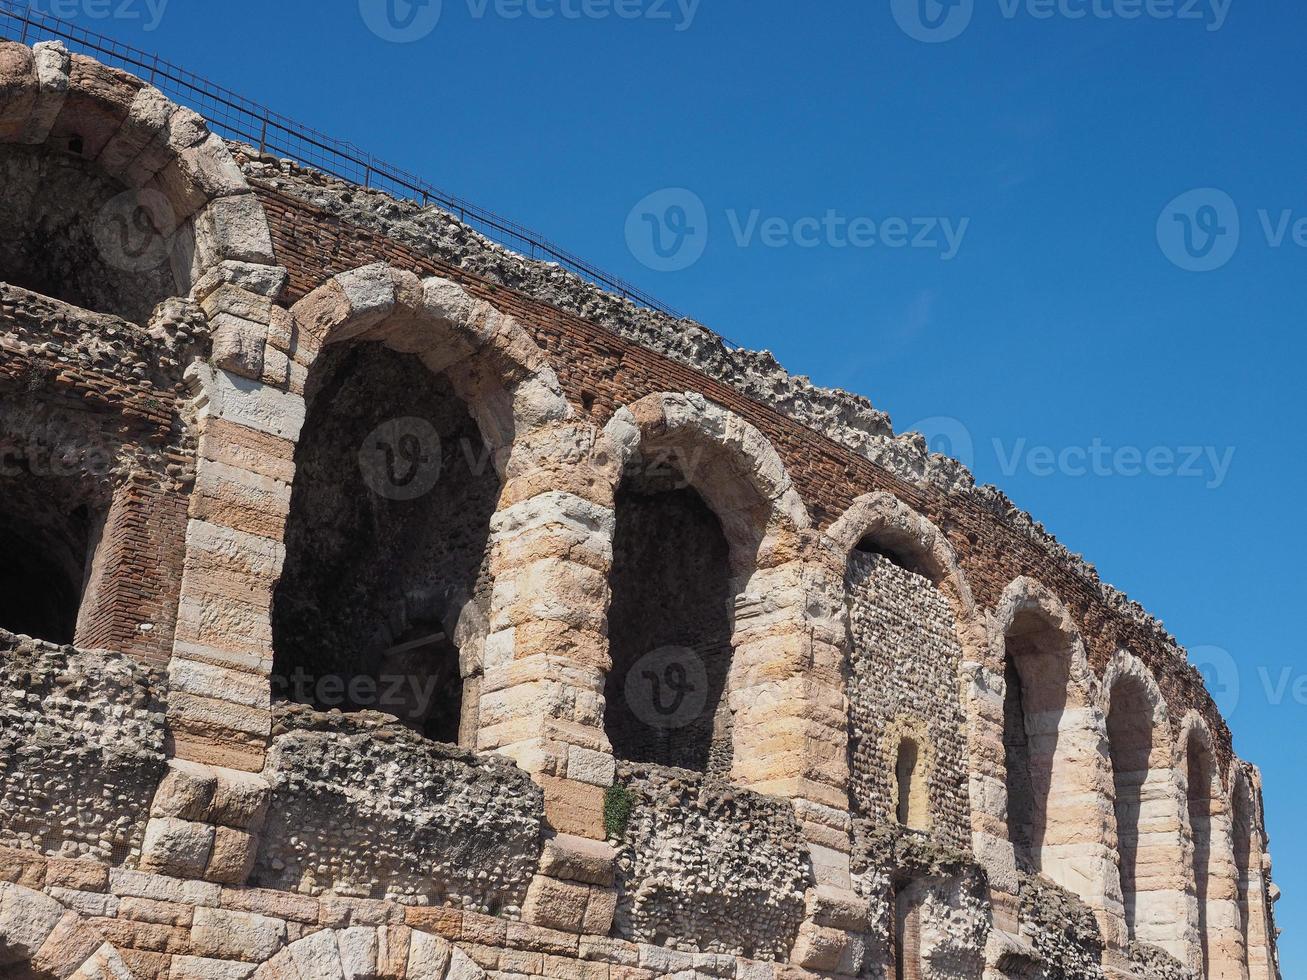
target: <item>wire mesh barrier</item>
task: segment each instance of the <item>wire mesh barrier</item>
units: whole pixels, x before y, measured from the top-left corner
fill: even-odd
[[[30,45],[45,40],[62,40],[69,48],[141,77],[173,100],[203,115],[217,134],[255,146],[265,152],[357,184],[445,210],[487,238],[532,259],[553,262],[600,287],[656,311],[678,318],[682,315],[635,286],[600,269],[518,223],[437,188],[416,175],[381,160],[349,142],[330,137],[151,54],[46,13],[21,0],[0,0],[0,37]]]

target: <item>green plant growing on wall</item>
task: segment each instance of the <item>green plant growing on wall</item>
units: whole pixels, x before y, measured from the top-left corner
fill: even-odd
[[[625,786],[615,785],[606,790],[604,802],[604,822],[606,835],[611,838],[619,838],[624,835],[634,806],[634,796]]]

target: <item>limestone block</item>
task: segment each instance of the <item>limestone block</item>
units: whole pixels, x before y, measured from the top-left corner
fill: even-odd
[[[208,397],[208,413],[268,434],[292,441],[297,439],[305,418],[305,407],[303,398],[224,371],[204,368],[200,372],[200,380]]]
[[[604,792],[602,788],[565,779],[546,776],[538,780],[544,791],[546,820],[557,832],[599,840],[604,838],[603,808]]]
[[[859,974],[866,947],[864,938],[841,930],[818,925],[808,920],[801,926],[791,959],[794,964],[808,970],[854,975]]]
[[[566,834],[559,834],[546,841],[541,858],[540,872],[553,878],[607,887],[612,885],[617,851],[608,842]]]
[[[181,150],[162,168],[149,185],[165,195],[179,216],[188,217],[196,214],[211,201],[217,198],[233,196],[249,192],[248,184],[232,159],[223,139],[212,133],[198,144]],[[239,254],[219,257],[240,258]]]
[[[45,142],[67,98],[71,60],[70,54],[61,42],[40,42],[34,46],[33,51],[38,88],[32,111],[22,137],[22,142],[30,144],[40,144]]]
[[[288,949],[296,969],[303,980],[339,980],[344,974],[336,932],[332,930],[324,930],[306,937],[292,944]]]
[[[217,289],[226,284],[275,300],[283,290],[288,279],[286,268],[255,261],[228,260],[220,261],[205,269],[192,287],[191,298],[200,303]],[[290,312],[275,306],[272,315],[282,324],[281,331],[284,335],[282,350],[288,352],[290,341]]]
[[[250,833],[219,825],[216,829],[212,854],[205,875],[207,880],[234,885],[243,883],[248,879],[256,857],[258,838]]]
[[[539,873],[533,878],[523,910],[523,916],[526,921],[541,927],[571,932],[590,931],[582,929],[590,897],[590,886],[568,881],[562,881]]]
[[[377,326],[395,310],[395,284],[388,266],[384,264],[374,264],[339,275],[335,280],[344,294],[349,310],[344,319],[336,323],[327,341],[332,342],[341,342],[360,335]]]
[[[616,764],[612,752],[604,752],[572,746],[568,752],[567,775],[569,779],[605,788],[612,785],[614,777]]]
[[[67,911],[56,901],[37,892],[6,882],[0,882],[0,936],[4,936],[5,944],[0,950],[0,966],[6,965],[6,953],[9,962],[16,962],[39,950]]]
[[[415,931],[411,934],[406,972],[407,980],[444,980],[447,970],[451,964],[451,948],[448,942],[428,933]]]
[[[618,899],[617,888],[610,888],[591,886],[583,920],[580,931],[584,934],[595,935],[607,935],[611,929],[615,916]]]
[[[180,955],[172,957],[170,971],[167,980],[248,980],[256,968],[255,964],[232,961]]]
[[[179,877],[201,877],[207,867],[213,848],[215,829],[210,825],[168,817],[152,817],[148,823],[142,849],[141,866],[143,870]]]
[[[205,957],[258,963],[269,958],[286,944],[287,933],[286,922],[258,914],[211,908],[196,908],[192,932],[195,953]]]
[[[71,975],[95,956],[105,941],[98,933],[84,927],[82,915],[75,911],[69,911],[61,918],[44,943],[32,958],[31,966],[38,976],[66,977]]]
[[[212,199],[195,220],[196,248],[201,260],[201,273],[218,264],[233,262],[259,264],[267,269],[258,276],[270,282],[284,281],[284,271],[275,266],[275,255],[266,214],[257,196],[248,190]],[[264,289],[264,294],[273,298],[279,290]]]
[[[38,83],[35,61],[32,52],[25,45],[4,41],[0,46],[0,139],[12,139],[22,133],[36,103]]]

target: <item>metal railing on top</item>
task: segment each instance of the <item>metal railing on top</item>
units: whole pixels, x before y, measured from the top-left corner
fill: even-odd
[[[243,141],[261,150],[348,181],[445,210],[487,238],[535,260],[552,261],[596,285],[653,310],[680,319],[680,313],[630,283],[605,272],[522,225],[437,188],[416,175],[381,160],[353,144],[326,135],[144,51],[40,11],[23,0],[0,0],[0,36],[30,45],[42,40],[60,40],[73,49],[141,77],[173,100],[203,115],[214,131],[227,138]]]

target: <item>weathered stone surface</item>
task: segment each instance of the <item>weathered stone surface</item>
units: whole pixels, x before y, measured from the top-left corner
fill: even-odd
[[[91,858],[105,862],[134,861],[140,853],[148,813],[142,805],[164,773],[164,702],[168,688],[164,676],[120,655],[81,652],[0,632],[0,843],[71,857]]]
[[[263,830],[253,882],[265,887],[314,891],[331,889],[341,894],[439,901],[487,912],[521,906],[538,859],[542,809],[541,793],[525,775],[493,758],[478,758],[454,748],[426,741],[387,716],[366,712],[353,715],[324,715],[296,706],[280,706],[266,774],[272,789],[268,820]],[[355,848],[349,828],[368,826],[369,848]]]

